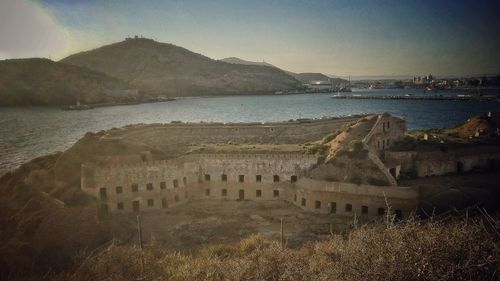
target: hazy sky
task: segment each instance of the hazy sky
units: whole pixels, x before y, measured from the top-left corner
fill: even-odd
[[[320,72],[336,75],[380,75],[449,74],[458,75],[500,73],[500,1],[472,0],[403,1],[309,0],[282,1],[264,0],[184,0],[180,1],[114,0],[43,0],[39,1],[19,0],[0,0],[0,59],[26,57],[49,57],[56,60],[75,52],[95,48],[137,34],[163,42],[169,42],[216,59],[232,56],[255,61],[266,61],[287,70],[298,72]]]

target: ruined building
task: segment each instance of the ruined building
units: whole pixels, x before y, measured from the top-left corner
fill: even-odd
[[[288,123],[223,125],[213,126],[210,132],[205,132],[210,142],[224,142],[232,138],[231,132],[240,137],[253,132],[246,137],[255,141],[268,142],[267,138],[289,142],[306,142],[313,129],[322,136],[327,132],[337,132],[319,145],[327,153],[283,152],[261,153],[231,151],[226,153],[192,153],[166,160],[153,160],[149,152],[120,158],[116,161],[103,161],[99,163],[87,163],[82,165],[81,187],[84,192],[100,199],[110,212],[137,212],[169,208],[187,201],[199,199],[232,200],[285,200],[307,211],[345,215],[376,216],[385,214],[388,203],[397,216],[407,216],[417,208],[418,191],[412,188],[396,186],[396,178],[399,174],[400,166],[395,164],[387,165],[383,162],[384,151],[396,141],[404,136],[405,128],[404,120],[385,114],[359,117],[341,127],[335,123],[337,129],[333,130],[334,119],[305,121]],[[140,135],[149,141],[157,143],[168,138],[203,137],[194,127],[200,126],[207,131],[210,125],[188,125],[154,126],[141,130]],[[175,131],[177,135],[167,134],[166,130]],[[125,136],[130,141],[133,132]],[[258,135],[265,129],[267,134]],[[314,134],[314,140],[320,139]]]

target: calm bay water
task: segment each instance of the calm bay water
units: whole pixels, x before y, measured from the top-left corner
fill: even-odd
[[[184,99],[168,102],[125,106],[105,107],[82,111],[64,111],[54,107],[0,107],[0,174],[36,157],[67,149],[87,132],[94,132],[135,123],[166,123],[177,120],[188,122],[212,121],[225,122],[252,122],[283,121],[300,118],[318,118],[326,116],[336,116],[367,113],[387,113],[406,118],[408,129],[439,128],[453,126],[464,121],[471,116],[489,111],[500,111],[500,102],[429,101],[421,100],[342,100],[330,98],[331,94],[303,94],[294,95],[240,96]],[[412,93],[412,90],[379,90],[375,93],[390,95]]]

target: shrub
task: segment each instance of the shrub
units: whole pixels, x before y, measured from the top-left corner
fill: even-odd
[[[500,245],[495,230],[484,226],[487,222],[481,218],[455,219],[451,218],[445,222],[436,220],[424,222],[413,219],[395,224],[391,221],[356,227],[344,235],[333,235],[325,241],[306,244],[297,249],[282,248],[278,243],[265,239],[257,234],[241,241],[238,254],[230,250],[231,258],[225,258],[220,255],[184,255],[176,253],[162,253],[155,255],[149,250],[142,252],[137,247],[123,246],[112,246],[89,258],[74,270],[53,275],[53,280],[222,280],[370,280],[495,280],[500,266]],[[140,258],[144,254],[145,270],[141,271]],[[499,224],[500,220],[497,216],[489,225]]]
[[[325,155],[328,150],[328,146],[318,143],[316,143],[308,148],[307,151],[308,154],[316,154]]]
[[[334,139],[339,135],[341,131],[340,130],[334,133],[331,133],[323,137],[321,143],[324,144],[328,143]]]
[[[200,250],[200,251],[199,255],[204,257],[213,258],[218,258],[222,259],[227,258],[234,256],[237,252],[237,249],[233,247],[225,245],[209,245]]]
[[[258,234],[254,234],[247,238],[240,241],[239,249],[243,254],[247,254],[252,252],[255,250],[263,249],[269,247],[271,243],[262,236]]]
[[[350,143],[350,149],[348,150],[344,149],[340,150],[336,153],[336,158],[337,156],[339,157],[346,156],[351,159],[362,159],[360,160],[366,159],[368,154],[368,150],[364,149],[362,142],[354,141]]]

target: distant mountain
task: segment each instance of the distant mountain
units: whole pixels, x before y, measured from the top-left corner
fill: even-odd
[[[314,81],[331,81],[335,84],[340,84],[345,83],[348,81],[340,78],[332,78],[324,74],[320,73],[296,73],[283,70],[284,71],[298,80],[302,83],[310,83]],[[234,64],[251,65],[260,65],[272,67],[279,69],[279,68],[271,64],[264,62],[255,62],[249,61],[234,57],[229,57],[219,60],[226,62]]]
[[[267,66],[234,64],[214,60],[175,45],[157,42],[150,39],[136,38],[105,46],[89,51],[78,53],[61,60],[62,62],[102,72],[125,81],[138,88],[145,93],[154,95],[173,96],[188,96],[267,93],[278,91],[299,89],[302,85],[296,79],[281,70]]]
[[[52,61],[47,59],[32,58],[30,59],[13,59],[0,61],[0,105],[60,105],[75,104],[78,100],[84,103],[97,103],[131,101],[138,98],[138,94],[137,90],[128,90],[131,86],[120,80],[101,73],[77,66]]]
[[[235,57],[230,57],[219,60],[221,61],[233,64],[252,65],[257,65],[266,66],[270,67],[277,68],[277,67],[271,64],[264,62],[256,62],[248,61]]]

